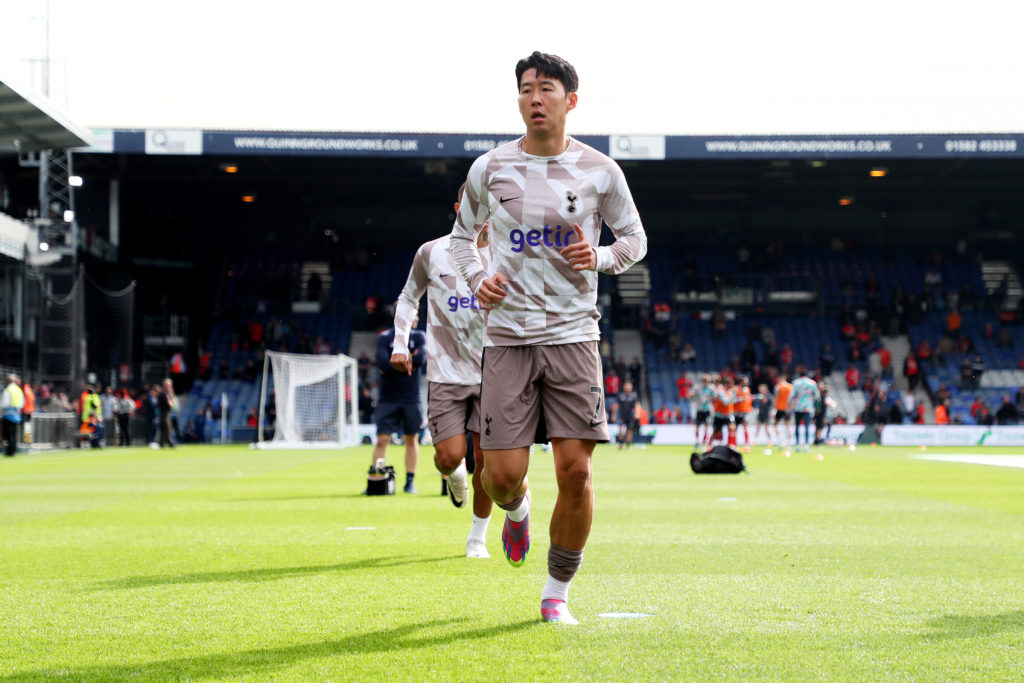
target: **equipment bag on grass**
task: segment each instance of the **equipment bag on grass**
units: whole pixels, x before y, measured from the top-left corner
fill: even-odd
[[[691,469],[697,474],[707,474],[738,473],[746,470],[741,454],[732,448],[724,445],[718,445],[703,453],[692,453],[690,460]]]
[[[385,466],[374,464],[368,472],[366,494],[369,495],[394,495],[396,487],[395,480],[395,472],[393,467],[389,465]]]

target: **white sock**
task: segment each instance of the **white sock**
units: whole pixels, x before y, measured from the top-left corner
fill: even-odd
[[[567,603],[568,599],[568,592],[571,581],[566,582],[560,581],[549,575],[547,581],[542,591],[542,600],[555,599],[560,600]]]
[[[527,517],[530,511],[530,497],[527,492],[527,495],[524,495],[520,504],[515,510],[506,510],[509,519],[513,522],[520,522]]]
[[[477,540],[481,542],[486,542],[486,531],[490,520],[490,516],[483,518],[477,517],[474,513],[472,527],[469,535],[468,540]]]

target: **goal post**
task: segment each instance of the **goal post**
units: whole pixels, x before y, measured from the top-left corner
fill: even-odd
[[[257,448],[293,449],[338,448],[358,445],[358,381],[357,360],[343,354],[319,355],[267,351],[264,365],[260,401]],[[273,437],[269,441],[265,437],[265,418],[271,387],[274,391],[276,416]]]

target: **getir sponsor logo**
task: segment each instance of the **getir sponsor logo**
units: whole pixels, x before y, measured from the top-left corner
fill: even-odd
[[[476,296],[474,295],[468,297],[464,297],[450,296],[447,301],[448,307],[450,312],[455,312],[461,308],[476,310],[480,310],[480,306]]]
[[[512,251],[518,253],[523,251],[526,246],[536,247],[540,246],[561,248],[569,245],[574,235],[573,227],[565,227],[558,225],[553,228],[546,224],[542,230],[534,229],[524,232],[518,228],[512,230],[509,235],[512,246]]]

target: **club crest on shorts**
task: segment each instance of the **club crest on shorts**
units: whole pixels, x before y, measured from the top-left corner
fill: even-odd
[[[487,425],[485,432],[485,435],[490,436],[491,434],[490,423],[492,422],[492,418],[489,414],[485,418],[485,422]]]

